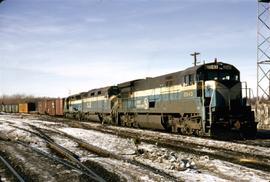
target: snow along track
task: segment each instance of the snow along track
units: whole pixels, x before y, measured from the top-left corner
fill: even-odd
[[[173,181],[177,181],[177,179],[173,176],[152,166],[147,165],[142,163],[120,155],[115,154],[103,149],[90,144],[83,141],[65,133],[58,131],[61,134],[65,136],[79,144],[79,146],[102,157],[107,157],[112,158],[117,160],[121,160],[127,162],[131,164],[152,172],[163,177]],[[70,151],[66,152],[68,150],[67,149],[55,143],[52,144],[54,145],[51,145],[54,149],[58,151],[67,157],[71,160],[77,162],[78,159],[74,159],[75,154],[74,153],[70,153]],[[40,135],[41,133],[43,137],[49,139],[49,142],[53,141],[45,134],[44,130],[31,125],[31,127],[39,132]],[[84,164],[83,167],[85,168]]]
[[[89,129],[118,135],[124,137],[133,137],[154,138],[157,142],[163,139],[166,140],[170,140],[173,142],[181,142],[187,144],[195,145],[203,147],[208,147],[214,149],[223,150],[241,153],[249,155],[250,154],[260,157],[260,156],[265,157],[269,156],[268,159],[270,159],[270,131],[263,131],[259,132],[258,140],[237,140],[229,141],[215,140],[208,138],[204,138],[188,136],[170,133],[167,133],[155,131],[124,127],[108,125],[101,125],[100,123],[92,122],[84,122],[63,118],[58,118],[47,116],[42,115],[37,117],[53,123],[57,122],[64,123],[69,126],[74,127]]]
[[[81,123],[70,124],[73,126],[81,128],[90,129],[115,135],[126,138],[137,138],[139,137],[141,141],[153,144],[156,144],[163,147],[166,147],[181,151],[190,152],[200,155],[208,155],[213,157],[219,159],[231,162],[252,168],[266,171],[270,173],[270,149],[262,147],[245,145],[246,144],[238,144],[229,142],[212,140],[208,139],[192,137],[163,133],[145,130],[136,129],[102,125],[85,123],[79,122]]]
[[[50,132],[50,136],[53,133],[60,134],[53,131],[45,131],[45,129],[43,129],[36,127],[37,126],[26,124],[31,127],[34,131],[19,127],[15,126],[11,122],[7,120],[6,122],[11,126],[18,129],[35,135],[41,138],[47,142],[52,149],[63,156],[67,157],[69,159],[73,162],[73,165],[69,163],[61,161],[61,163],[73,168],[77,170],[82,170],[82,172],[86,172],[81,168],[86,169],[89,173],[88,172],[87,176],[90,177],[96,181],[104,181],[99,179],[93,178],[93,172],[89,172],[91,170],[86,167],[86,166],[79,162],[78,161],[79,157],[76,154],[72,153],[67,149],[52,141],[54,140],[45,133]],[[90,149],[91,145],[83,142],[73,137],[69,136],[68,137],[68,138],[73,140],[79,144],[79,146],[92,152],[98,153],[100,156],[105,157],[109,157],[118,160],[120,160],[138,167],[139,168],[144,168],[144,170],[149,172],[149,171],[163,177],[165,180],[163,181],[176,181],[178,180],[174,177],[160,170],[142,163],[125,158],[113,154],[107,151],[101,150],[103,149],[98,149],[93,151],[93,148]],[[31,147],[30,148],[41,154],[45,154],[43,152]],[[27,144],[22,142],[17,142],[22,145],[27,146]],[[73,167],[74,163],[78,165],[79,167],[80,168]],[[49,154],[45,156],[52,158]],[[57,161],[61,160],[58,157]],[[96,151],[99,150],[99,152]]]
[[[9,140],[7,141],[1,141],[0,148],[3,154],[10,162],[15,167],[17,171],[19,171],[25,181],[56,181],[68,179],[72,180],[76,180],[86,178],[86,175],[80,172],[81,171],[75,167],[77,166],[67,165],[69,161],[65,161],[56,157],[53,157],[45,152],[29,146],[29,144],[18,141],[13,141]],[[10,180],[10,177],[6,178]],[[61,175],[65,174],[65,176]]]
[[[113,154],[122,155],[126,157],[130,156],[132,159],[154,167],[171,175],[181,181],[228,181],[238,180],[249,181],[270,181],[269,173],[244,167],[241,165],[236,165],[232,163],[218,160],[212,157],[206,155],[187,153],[165,147],[165,148],[156,143],[158,145],[153,145],[143,142],[138,146],[145,151],[142,155],[133,155],[135,146],[132,140],[124,138],[118,137],[114,134],[101,133],[93,130],[71,128],[64,122],[53,122],[41,121],[34,118],[32,119],[25,118],[21,119],[5,117],[11,122],[21,127],[26,128],[27,123],[38,126],[39,128],[46,129],[45,133],[50,135],[57,143],[68,148],[81,157],[81,160],[88,160],[85,154],[81,153],[82,149],[79,149],[75,143],[65,139],[61,136],[56,136],[57,130],[59,130],[84,141],[84,142],[93,144],[98,147],[106,150]],[[102,165],[111,166],[111,169],[116,173],[122,170],[122,174],[130,181],[144,181],[149,178],[149,175],[143,175],[149,173],[141,167],[128,164],[119,160],[115,160],[110,158],[94,157],[89,156],[96,162],[97,160]],[[22,132],[10,129],[7,125],[0,121],[0,134],[2,130],[10,136],[17,136],[20,138]],[[156,135],[153,137],[164,137],[164,140],[174,136],[170,134],[167,134],[168,136],[158,132],[153,132],[145,130],[135,130],[138,131],[137,135],[140,139],[141,137],[140,131],[148,135]],[[161,179],[157,176],[149,179],[153,181],[167,181],[166,178]],[[187,137],[185,140],[195,143],[198,138]],[[119,128],[119,133],[122,133],[121,129],[131,132],[135,129],[127,128]],[[83,123],[95,127],[103,127],[98,124],[90,123]],[[32,137],[31,137],[31,143],[38,140]],[[227,141],[227,148],[231,147]],[[261,154],[268,152],[261,150]],[[56,121],[59,119],[51,118]],[[81,123],[77,123],[77,125],[81,125]],[[216,148],[221,144],[217,144]],[[208,141],[211,145],[211,140]],[[130,176],[126,176],[127,173]],[[112,126],[106,128],[108,129]]]
[[[28,125],[31,127],[38,132],[36,134],[35,132],[17,127],[15,128],[21,129],[25,131],[29,132],[36,135],[41,138],[44,139],[51,149],[52,149],[63,156],[69,159],[72,163],[78,167],[78,169],[84,173],[90,178],[95,181],[101,182],[105,182],[105,180],[100,176],[87,167],[79,161],[79,157],[67,149],[56,143],[47,135],[38,128],[32,125]]]
[[[97,154],[98,155],[104,157],[109,157],[117,160],[121,160],[137,166],[146,169],[144,170],[148,170],[158,175],[160,175],[171,180],[176,181],[177,179],[169,174],[156,168],[132,159],[125,157],[121,155],[118,155],[101,148],[94,145],[92,145],[81,140],[65,133],[63,132],[61,132],[61,133],[69,138],[70,138],[78,143],[79,145],[80,146],[87,150]]]

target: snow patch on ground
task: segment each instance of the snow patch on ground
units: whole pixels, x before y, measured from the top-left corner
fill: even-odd
[[[30,133],[13,127],[13,125],[25,129],[31,130],[28,124],[34,125],[41,128],[57,132],[57,129],[93,145],[119,155],[124,155],[130,158],[149,165],[163,171],[184,181],[257,181],[270,181],[270,173],[245,167],[224,161],[209,158],[208,156],[200,156],[171,150],[144,143],[139,144],[139,148],[145,152],[141,155],[134,155],[136,147],[132,139],[124,139],[117,136],[103,133],[95,131],[76,128],[62,127],[66,125],[52,122],[41,121],[37,119],[27,119],[25,115],[23,117],[11,115],[0,115],[0,134],[10,137],[24,140],[29,142],[32,146],[48,152],[46,145],[41,139]],[[257,154],[266,155],[270,155],[270,148],[258,147],[241,144],[191,137],[169,134],[160,133],[151,131],[137,130],[157,137],[162,137],[171,138],[200,145],[209,145],[219,148],[223,148]],[[102,163],[106,163],[107,159],[100,158],[88,152],[78,149],[76,143],[59,135],[53,135],[52,138],[59,144],[71,150],[81,157],[81,160],[93,159],[103,161]],[[129,169],[131,167],[130,174],[134,169],[132,167],[123,161],[111,160],[109,161],[114,161],[116,167]],[[141,181],[154,181],[146,174],[135,178]],[[123,130],[135,130],[128,128],[121,128],[119,131]],[[143,171],[143,169],[135,169],[139,170]]]
[[[140,136],[147,135],[154,136],[157,138],[164,138],[171,139],[179,141],[183,141],[184,143],[188,143],[202,146],[206,146],[213,147],[219,149],[224,149],[228,150],[241,152],[246,153],[251,153],[257,155],[270,156],[270,148],[248,145],[244,144],[240,144],[228,141],[224,141],[214,140],[207,138],[202,138],[190,136],[186,136],[169,133],[163,133],[154,131],[138,129],[130,128],[117,128],[120,133],[123,130],[139,133],[138,135]],[[113,126],[108,126],[108,128],[115,128],[117,127]],[[89,125],[93,125],[90,122]]]
[[[63,129],[59,129],[59,130],[79,139],[80,139],[93,145],[109,151],[115,153],[115,154],[126,155],[134,154],[136,149],[136,148],[132,140],[124,139],[114,135],[100,133],[100,132],[82,129],[76,128],[61,128]]]

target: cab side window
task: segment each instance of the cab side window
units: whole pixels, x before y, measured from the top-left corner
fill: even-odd
[[[187,86],[194,84],[194,74],[187,74],[189,75],[185,75],[184,78],[184,85]]]

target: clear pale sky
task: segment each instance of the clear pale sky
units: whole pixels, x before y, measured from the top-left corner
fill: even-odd
[[[209,62],[217,58],[221,61],[233,64],[241,70],[241,79],[247,81],[256,95],[256,47],[257,3],[253,0],[5,0],[0,6],[0,94],[32,94],[36,96],[58,96],[62,97],[91,89],[115,84],[134,79],[160,75],[184,69],[192,65],[193,58],[189,54],[196,51],[201,53],[199,60]]]

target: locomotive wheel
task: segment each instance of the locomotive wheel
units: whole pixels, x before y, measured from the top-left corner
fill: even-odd
[[[192,135],[193,133],[192,129],[187,125],[189,124],[185,124],[183,128],[181,128],[181,133],[185,135]]]

